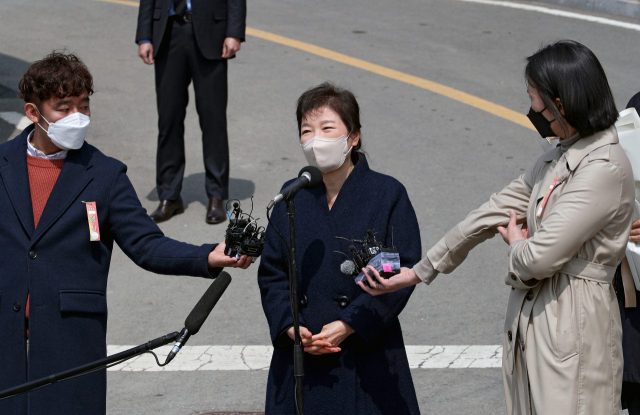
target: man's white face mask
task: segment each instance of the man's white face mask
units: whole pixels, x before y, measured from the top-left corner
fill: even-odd
[[[353,147],[348,145],[349,134],[336,138],[314,137],[302,145],[302,149],[307,161],[310,165],[318,168],[321,172],[326,173],[336,170],[342,166],[347,156],[351,151]]]
[[[76,150],[82,147],[86,136],[90,121],[90,117],[78,112],[73,113],[53,123],[48,122],[36,107],[38,112],[49,126],[47,131],[38,123],[41,129],[47,133],[53,143],[59,148],[63,150]]]

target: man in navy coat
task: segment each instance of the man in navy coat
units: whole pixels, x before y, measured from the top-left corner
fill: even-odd
[[[20,83],[20,93],[25,102],[25,113],[33,123],[16,138],[0,145],[0,342],[0,390],[56,373],[106,356],[107,303],[106,296],[107,279],[114,242],[139,266],[154,273],[214,278],[224,266],[248,267],[251,261],[246,257],[238,260],[224,256],[224,244],[195,246],[167,238],[147,214],[126,174],[126,165],[105,155],[84,140],[90,117],[89,98],[93,91],[92,77],[85,65],[74,55],[54,52],[28,69]],[[67,381],[23,395],[0,401],[0,414],[45,414],[49,415],[102,414],[106,413],[106,370],[100,371],[80,378]]]

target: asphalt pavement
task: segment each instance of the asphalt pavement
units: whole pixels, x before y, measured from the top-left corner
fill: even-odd
[[[306,162],[298,143],[294,102],[304,90],[328,80],[354,91],[362,108],[363,142],[373,169],[395,177],[405,185],[418,216],[424,253],[469,212],[532,165],[541,152],[536,132],[508,120],[416,86],[254,36],[248,36],[236,59],[229,62],[229,99],[228,116],[231,163],[230,195],[248,206],[253,195],[257,216],[266,223],[263,209],[285,181],[293,177]],[[578,40],[593,50],[603,64],[620,110],[640,87],[637,68],[638,31],[530,11],[451,0],[363,0],[341,1],[251,0],[248,5],[248,26],[354,57],[459,90],[523,114],[530,108],[523,75],[525,59],[543,44],[563,38]],[[134,41],[138,9],[125,1],[59,0],[3,0],[0,10],[0,112],[22,112],[23,103],[14,97],[18,81],[30,63],[64,46],[81,57],[93,73],[96,91],[91,102],[92,121],[87,140],[107,154],[123,161],[144,207],[151,212],[158,203],[155,187],[155,153],[157,122],[153,69],[140,61]],[[419,285],[400,317],[407,345],[500,345],[509,288],[504,283],[507,247],[499,236],[477,248],[452,275],[440,275],[431,286]],[[220,410],[263,410],[267,372],[263,370],[233,371],[108,372],[108,414],[194,414]],[[211,282],[196,278],[155,275],[140,269],[116,247],[113,257],[108,288],[110,345],[135,345],[183,327],[184,318]],[[422,414],[505,414],[501,369],[447,369],[412,369]],[[248,271],[229,270],[234,280],[199,333],[189,341],[190,345],[270,345],[268,330],[260,302],[255,264]],[[187,206],[185,213],[160,226],[169,237],[197,244],[224,240],[225,225],[205,225],[206,200],[199,128],[192,91],[186,119],[187,166],[182,196]],[[0,142],[17,135],[12,124],[0,118]],[[626,22],[640,23],[629,19],[600,15]]]

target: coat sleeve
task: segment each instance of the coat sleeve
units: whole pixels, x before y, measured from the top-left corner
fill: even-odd
[[[468,254],[474,247],[488,239],[492,238],[497,232],[496,226],[507,226],[509,219],[509,211],[513,210],[517,213],[518,223],[523,223],[526,219],[528,205],[532,190],[533,168],[512,182],[499,192],[492,195],[489,201],[470,213],[466,218],[452,229],[433,247],[428,251],[427,256],[423,261],[430,261],[436,271],[447,274],[451,272],[465,260]]]
[[[375,297],[363,292],[341,313],[339,319],[350,325],[363,340],[369,344],[378,338],[388,326],[394,322],[407,303],[415,287],[411,286],[394,292]],[[415,212],[403,185],[390,212],[386,238],[387,247],[391,245],[391,233],[393,228],[394,242],[401,257],[401,267],[411,267],[420,260],[422,254],[420,232]]]
[[[228,0],[228,13],[227,30],[226,37],[238,37],[243,41],[245,40],[246,20],[247,7],[246,0]]]
[[[155,6],[155,0],[140,0],[138,19],[135,41],[137,43],[143,40],[150,40],[154,37],[152,37],[153,14]]]
[[[579,167],[555,202],[545,214],[540,226],[531,238],[512,245],[509,257],[509,276],[516,277],[515,281],[539,280],[553,276],[565,263],[575,256],[581,246],[609,224],[624,227],[623,221],[629,222],[626,229],[627,235],[621,235],[621,240],[627,241],[630,225],[631,203],[625,203],[625,179],[625,173],[619,166],[607,160],[593,160]],[[613,266],[618,264],[607,264]]]
[[[274,347],[282,349],[294,344],[284,332],[293,325],[293,320],[291,308],[288,272],[288,249],[270,224],[267,229],[264,247],[258,272],[258,282],[263,308],[270,330],[271,339]],[[271,221],[283,235],[287,236],[288,225],[285,220],[284,203],[279,203],[274,209],[271,216]],[[300,324],[304,327],[304,320],[300,314]]]
[[[117,169],[112,180],[109,196],[109,208],[108,221],[110,230],[116,242],[127,256],[139,266],[148,271],[160,274],[197,276],[209,278],[218,274],[221,268],[209,269],[207,259],[210,252],[215,248],[215,244],[208,244],[197,246],[173,240],[165,236],[143,208],[131,183],[126,174],[126,166],[121,164]]]

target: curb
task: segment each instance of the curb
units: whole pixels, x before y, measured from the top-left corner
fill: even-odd
[[[583,10],[593,12],[605,13],[637,19],[640,19],[640,1],[636,0],[536,0],[537,2],[541,2],[569,7]]]

